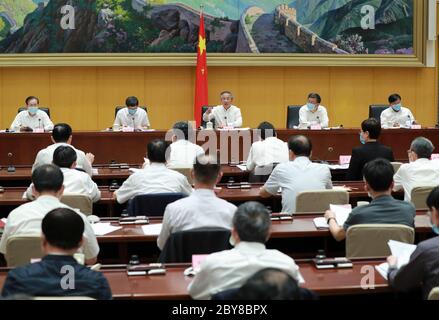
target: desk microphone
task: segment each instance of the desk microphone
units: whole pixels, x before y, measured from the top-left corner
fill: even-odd
[[[38,119],[39,123],[39,127],[38,125],[39,129],[41,129],[41,119]]]
[[[320,123],[320,118],[321,117],[317,116],[318,123],[320,124],[321,122]]]
[[[8,167],[7,172],[12,173],[16,171],[16,170],[12,163],[12,159],[13,155],[12,153],[8,153],[8,157],[9,161],[8,160],[9,164]]]
[[[329,153],[331,153],[335,150],[334,149],[331,145],[330,148],[329,146],[325,155],[324,160],[320,160],[320,163],[325,164],[329,164],[329,163],[328,159],[327,161]]]

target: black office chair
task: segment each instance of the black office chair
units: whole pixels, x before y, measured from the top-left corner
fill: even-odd
[[[172,233],[168,239],[159,257],[159,263],[186,263],[192,261],[192,255],[197,254],[209,254],[220,251],[226,250],[232,248],[229,242],[230,236],[230,230],[219,228],[199,228],[190,230]]]
[[[381,105],[378,104],[374,105],[370,105],[369,108],[369,118],[374,118],[379,121],[380,121],[380,119],[381,113],[389,107],[388,105]]]
[[[124,106],[116,106],[115,111],[115,118],[119,110],[123,109],[124,108],[126,107]],[[147,112],[147,107],[145,106],[139,106],[139,108],[141,108]]]
[[[299,114],[300,108],[303,106],[295,105],[291,105],[287,107],[287,123],[286,125],[287,129],[292,129],[296,126],[299,126],[300,121],[299,120]]]
[[[201,126],[204,128],[206,128],[206,123],[207,122],[203,121],[203,116],[206,111],[207,111],[210,106],[204,106],[202,107],[201,122]],[[212,119],[211,121],[213,125],[213,128],[215,128],[215,119]]]
[[[49,117],[50,119],[50,109],[48,108],[43,107],[39,107],[39,110],[44,111]],[[25,107],[22,107],[18,108],[18,113],[23,112],[21,111],[25,111],[28,109]]]
[[[171,203],[186,197],[186,195],[181,193],[161,193],[159,194],[147,194],[135,196],[134,198],[129,201],[127,210],[129,216],[136,216],[140,215],[153,216],[163,216],[165,210],[167,205]]]

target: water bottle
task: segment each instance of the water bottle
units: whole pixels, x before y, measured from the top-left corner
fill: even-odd
[[[210,121],[209,120],[206,124],[206,130],[213,130],[213,123]]]
[[[406,127],[408,128],[411,128],[412,122],[409,114],[407,117],[406,123]]]

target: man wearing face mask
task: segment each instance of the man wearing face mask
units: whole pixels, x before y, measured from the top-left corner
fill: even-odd
[[[393,94],[388,98],[389,104],[389,108],[383,111],[380,118],[382,127],[385,129],[390,128],[409,128],[412,124],[416,124],[415,118],[409,109],[402,106],[401,102],[402,98],[399,94]]]
[[[25,101],[27,110],[22,111],[18,113],[10,127],[11,130],[18,132],[30,132],[38,130],[43,131],[48,131],[52,130],[54,126],[52,122],[46,112],[39,110],[39,99],[33,96],[29,96]]]
[[[150,125],[149,119],[147,113],[144,109],[138,107],[139,103],[137,97],[131,96],[126,99],[126,108],[119,110],[116,116],[113,127],[120,127],[118,128],[127,127],[134,128],[135,130],[148,129]]]
[[[364,120],[361,125],[361,130],[359,138],[362,145],[353,149],[348,171],[345,180],[352,181],[363,180],[362,172],[364,165],[372,160],[379,158],[383,158],[394,162],[394,156],[391,148],[385,146],[378,142],[381,130],[380,122],[374,118],[369,118],[371,119]]]
[[[416,289],[422,286],[423,298],[427,299],[429,294],[433,288],[439,286],[439,277],[437,276],[439,271],[439,237],[435,237],[419,243],[416,249],[412,254],[408,263],[399,269],[397,266],[398,261],[396,257],[390,256],[386,259],[389,265],[388,274],[388,281],[391,287],[399,291],[408,291],[412,289]],[[427,205],[430,211],[433,231],[439,235],[439,186],[432,190],[427,199]]]
[[[307,104],[301,107],[299,111],[299,128],[309,128],[314,125],[319,125],[323,128],[327,128],[329,124],[329,121],[326,108],[320,104],[321,102],[321,98],[319,94],[315,93],[310,93],[308,96],[308,100]]]

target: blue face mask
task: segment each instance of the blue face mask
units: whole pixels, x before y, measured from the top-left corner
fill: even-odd
[[[307,107],[309,111],[313,111],[315,109],[315,105],[311,103],[307,103]]]
[[[137,111],[137,108],[133,109],[128,109],[128,111],[130,115],[134,115]]]
[[[433,225],[432,228],[433,232],[438,235],[439,235],[439,227],[435,225]]]
[[[401,104],[396,105],[392,106],[392,109],[396,112],[397,112],[401,111],[402,107]]]
[[[359,136],[360,134],[360,141],[363,145],[366,144],[366,141],[360,132]]]
[[[31,115],[35,115],[38,111],[38,107],[28,107],[28,111]]]

